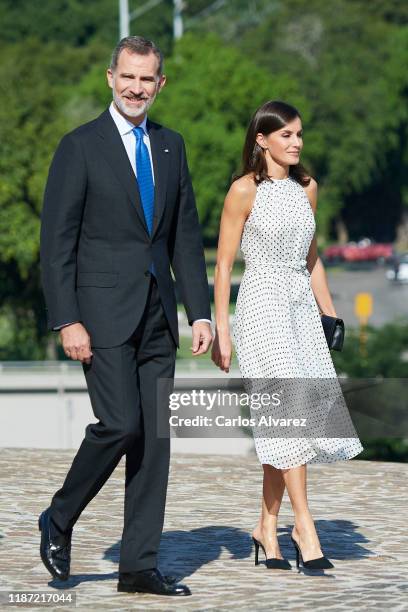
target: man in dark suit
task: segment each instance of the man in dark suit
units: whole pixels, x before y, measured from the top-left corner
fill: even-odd
[[[69,577],[72,528],[83,510],[107,480],[122,456],[126,456],[124,529],[121,543],[118,590],[173,595],[190,595],[188,588],[163,576],[157,568],[157,556],[163,524],[169,462],[170,437],[157,436],[158,420],[168,420],[168,403],[155,401],[158,379],[174,379],[176,349],[179,344],[176,300],[170,267],[173,271],[192,331],[193,356],[206,353],[212,341],[209,295],[201,232],[182,136],[147,119],[147,111],[165,83],[162,55],[154,43],[141,37],[126,37],[114,49],[107,79],[113,93],[112,105],[96,119],[79,127],[63,137],[53,158],[45,191],[41,230],[41,269],[49,329],[60,330],[62,345],[67,356],[82,363],[93,410],[98,422],[87,426],[85,436],[63,484],[39,518],[42,560],[52,575],[64,579]]]

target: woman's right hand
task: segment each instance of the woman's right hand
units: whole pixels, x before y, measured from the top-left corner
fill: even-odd
[[[212,348],[211,358],[215,365],[219,367],[223,371],[228,373],[231,365],[232,348],[232,344],[231,339],[229,333],[220,333],[216,330],[216,332]]]

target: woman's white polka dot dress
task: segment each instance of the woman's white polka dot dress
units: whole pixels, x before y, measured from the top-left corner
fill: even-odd
[[[258,186],[253,207],[246,221],[241,239],[241,249],[246,263],[238,294],[233,325],[233,337],[241,375],[247,388],[252,384],[251,389],[268,379],[269,390],[274,388],[271,379],[292,379],[284,384],[286,397],[294,397],[294,390],[300,388],[304,398],[302,407],[311,424],[309,430],[322,436],[302,434],[298,437],[288,437],[283,434],[273,434],[277,427],[253,427],[255,446],[259,461],[283,469],[308,463],[319,463],[350,459],[361,452],[363,448],[356,433],[343,397],[323,330],[318,307],[310,283],[310,274],[306,266],[306,259],[315,231],[315,219],[306,191],[294,178],[260,182]],[[283,415],[271,405],[251,410],[251,416],[256,415],[258,425],[260,416]],[[306,378],[318,379],[318,390],[314,385],[314,396],[307,385],[302,384]],[[323,433],[331,429],[332,433],[326,438]],[[341,432],[341,437],[335,436],[332,431]]]

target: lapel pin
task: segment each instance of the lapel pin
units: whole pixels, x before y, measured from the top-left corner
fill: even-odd
[[[166,153],[169,153],[169,149],[164,149],[165,154]]]

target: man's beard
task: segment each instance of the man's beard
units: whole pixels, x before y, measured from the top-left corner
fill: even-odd
[[[144,100],[145,103],[138,107],[128,106],[125,102],[123,98],[117,95],[113,88],[113,99],[116,105],[121,112],[129,117],[136,118],[140,116],[145,114],[151,106],[155,100],[156,94],[148,99]]]

